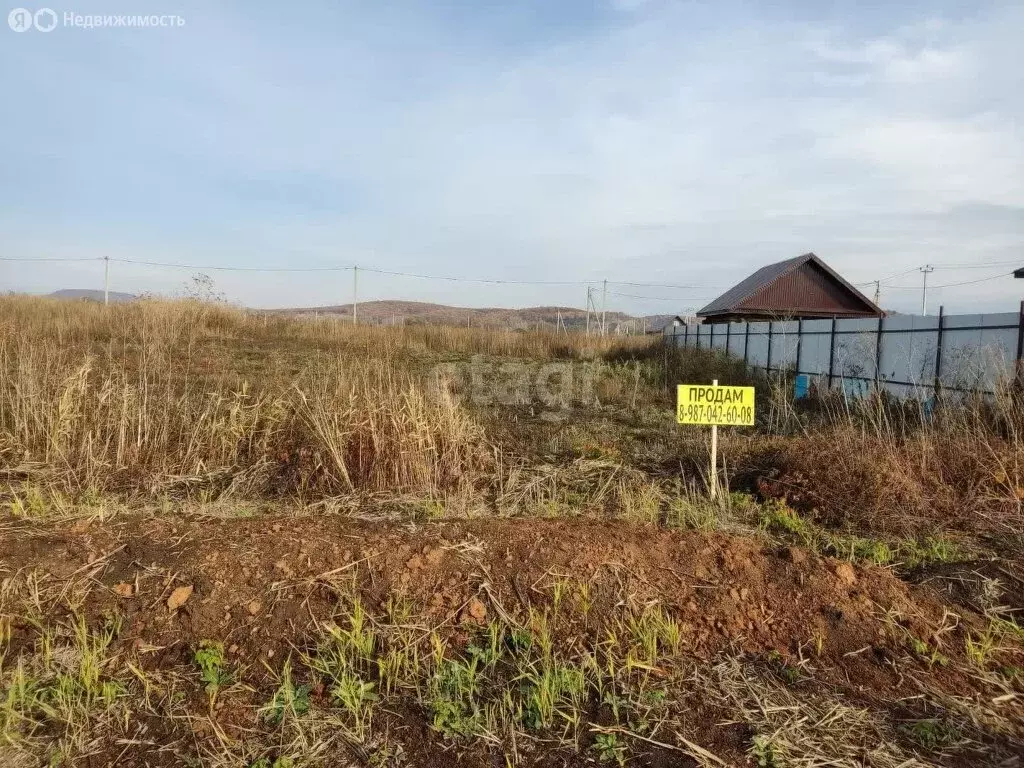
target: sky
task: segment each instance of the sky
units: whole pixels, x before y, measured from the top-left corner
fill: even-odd
[[[921,266],[930,263],[928,309],[933,313],[1016,311],[1024,285],[1007,275],[1024,257],[1024,7],[1018,2],[672,2],[668,0],[594,0],[304,2],[295,4],[81,0],[72,6],[50,5],[61,22],[52,31],[0,29],[0,142],[0,260],[0,273],[0,290],[44,292],[62,288],[102,288],[104,257],[110,257],[110,290],[172,294],[204,271],[230,300],[253,307],[313,306],[351,301],[351,272],[266,272],[217,269],[361,267],[358,298],[437,301],[465,306],[585,305],[587,281],[609,280],[607,308],[643,314],[692,312],[763,264],[812,251],[872,297],[878,280],[885,309],[921,312]],[[173,14],[184,24],[149,28],[65,26],[64,15]],[[469,283],[378,274],[370,269],[442,276],[570,283],[559,285]],[[148,266],[119,260],[185,264],[190,268]]]

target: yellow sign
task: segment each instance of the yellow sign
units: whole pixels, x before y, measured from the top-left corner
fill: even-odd
[[[715,425],[730,426],[744,425],[749,426],[754,425],[754,404],[755,392],[754,387],[744,387],[692,384],[679,384],[677,388],[677,421],[681,424]]]

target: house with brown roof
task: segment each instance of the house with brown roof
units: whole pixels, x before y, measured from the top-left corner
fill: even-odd
[[[821,318],[854,318],[883,316],[884,312],[813,253],[764,266],[695,313],[704,323],[714,323]]]

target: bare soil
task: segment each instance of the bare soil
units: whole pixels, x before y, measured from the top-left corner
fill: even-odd
[[[13,523],[0,530],[0,579],[33,572],[44,585],[88,578],[94,585],[81,608],[90,624],[116,614],[124,619],[114,647],[153,672],[187,668],[202,641],[222,642],[233,664],[248,667],[253,694],[217,710],[206,728],[153,719],[148,744],[177,745],[156,753],[147,743],[103,744],[85,765],[176,765],[199,741],[244,737],[262,727],[256,712],[261,686],[272,688],[270,671],[291,655],[314,644],[320,626],[339,612],[339,584],[348,580],[371,612],[383,610],[392,596],[407,597],[430,621],[464,644],[492,616],[512,621],[552,603],[552,585],[562,578],[588,582],[593,596],[593,609],[577,623],[578,636],[599,641],[605,618],[624,602],[661,605],[682,624],[685,654],[698,665],[729,655],[795,668],[808,658],[815,673],[801,685],[830,690],[850,703],[877,709],[896,719],[913,710],[922,689],[975,700],[993,696],[982,679],[968,673],[964,652],[966,632],[983,627],[983,619],[962,604],[951,621],[949,600],[931,586],[907,584],[887,570],[821,557],[799,548],[773,548],[756,539],[613,522],[533,519],[448,521],[421,525],[330,517],[289,516],[234,519],[139,517],[45,525]],[[424,714],[413,705],[389,715],[413,765],[486,765],[497,756],[439,745]],[[702,700],[698,690],[688,718],[688,737],[729,763],[752,764],[743,730],[715,700]],[[1,612],[13,618],[9,654],[28,642],[33,630],[10,594]],[[909,636],[939,648],[953,663],[939,665],[908,657]],[[642,761],[647,764],[696,765],[691,759],[651,746]],[[1004,734],[991,732],[981,749],[1012,755],[1020,745]],[[575,764],[584,759],[560,753],[535,764]],[[986,751],[949,758],[953,763],[970,764]],[[1022,720],[1012,696],[1001,713]],[[194,706],[205,708],[205,698],[197,692]]]

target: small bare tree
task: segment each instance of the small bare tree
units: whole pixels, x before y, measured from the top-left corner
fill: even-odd
[[[224,293],[218,289],[212,277],[204,273],[195,273],[189,282],[184,285],[183,292],[183,297],[203,302],[226,303],[226,297]]]

